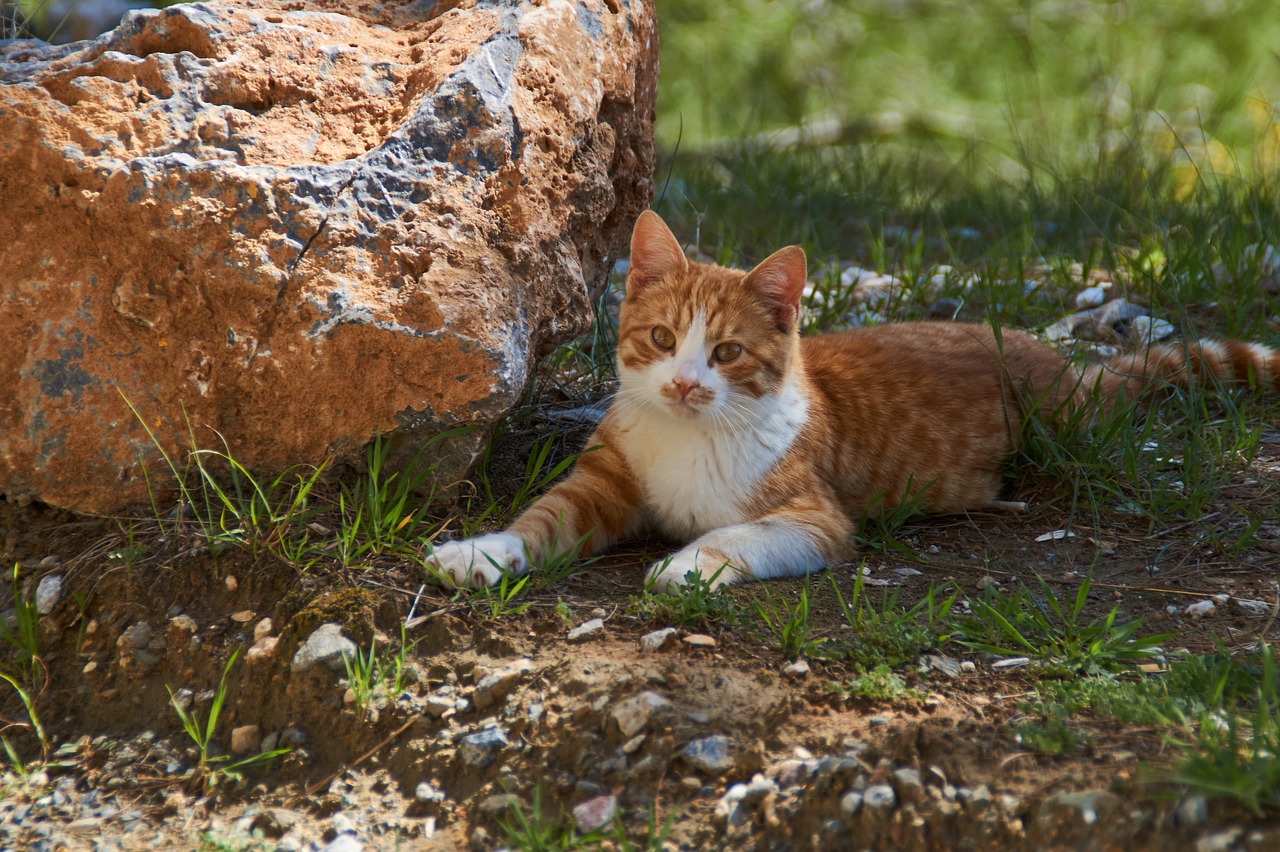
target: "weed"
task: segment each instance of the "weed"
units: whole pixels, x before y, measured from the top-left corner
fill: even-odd
[[[25,688],[18,680],[0,671],[0,679],[9,684],[15,691],[23,705],[26,713],[26,721],[21,723],[13,723],[24,727],[28,727],[36,737],[41,747],[43,756],[47,758],[50,748],[50,744],[36,709],[34,700],[29,689]],[[6,752],[10,751],[10,747],[6,739],[5,744]]]
[[[862,567],[855,571],[854,582],[849,598],[845,598],[833,573],[830,579],[848,632],[827,640],[821,645],[821,654],[826,657],[853,661],[866,671],[884,663],[892,667],[914,662],[922,652],[939,644],[947,638],[941,633],[956,598],[956,592],[944,597],[935,586],[931,586],[923,599],[912,607],[904,608],[898,605],[899,589],[884,589],[878,603],[869,602],[866,592]]]
[[[794,605],[781,595],[776,598],[766,587],[762,587],[765,596],[764,600],[755,600],[755,613],[786,656],[790,657],[810,656],[819,650],[822,641],[810,637],[813,629],[809,616],[809,584],[807,576],[798,599]]]
[[[989,653],[1025,655],[1044,662],[1043,673],[1053,675],[1093,674],[1117,670],[1125,664],[1152,658],[1159,652],[1159,644],[1172,636],[1167,634],[1135,638],[1135,634],[1142,625],[1142,618],[1117,625],[1118,604],[1102,619],[1083,622],[1083,612],[1092,583],[1087,577],[1082,580],[1074,596],[1065,607],[1044,578],[1036,576],[1046,605],[1039,604],[1022,586],[1007,596],[988,584],[981,599],[971,600],[972,614],[952,620],[955,641],[966,647]]]
[[[728,586],[716,586],[716,581],[728,565],[717,570],[710,578],[689,574],[686,583],[673,593],[653,592],[653,581],[648,581],[640,594],[632,597],[630,611],[645,620],[666,625],[706,628],[713,624],[732,626],[741,622],[746,610],[728,592]]]
[[[237,648],[228,659],[210,705],[207,719],[202,723],[194,710],[190,710],[179,701],[172,689],[166,686],[169,692],[171,705],[178,716],[184,730],[197,747],[199,756],[193,779],[209,788],[219,776],[231,781],[239,781],[243,776],[243,770],[266,763],[290,752],[288,748],[273,749],[233,762],[228,754],[215,755],[210,753],[213,745],[213,737],[228,693],[228,677],[239,655]]]
[[[30,690],[37,682],[42,665],[39,656],[39,614],[33,599],[22,594],[20,587],[20,566],[15,563],[11,588],[14,613],[14,626],[10,626],[6,619],[0,618],[0,640],[6,644],[16,661],[16,677]]]
[[[403,625],[401,625],[399,647],[393,652],[387,649],[380,656],[377,652],[377,639],[373,640],[367,652],[361,653],[358,648],[354,654],[344,657],[348,686],[352,690],[356,711],[363,711],[375,703],[380,695],[397,695],[405,689],[405,678],[406,656],[420,640],[409,642]]]
[[[405,470],[389,472],[387,465],[391,450],[391,441],[378,434],[366,449],[366,472],[353,489],[342,484],[339,499],[340,528],[338,535],[338,554],[342,562],[347,565],[371,555],[408,551],[415,542],[434,533],[426,529],[426,513],[434,498],[434,475],[437,464],[422,465],[420,452]],[[467,432],[473,427],[459,427],[432,437],[426,447]],[[425,488],[428,493],[424,496],[420,494]]]
[[[1193,742],[1183,744],[1188,750],[1176,767],[1174,780],[1210,796],[1238,801],[1257,813],[1280,808],[1280,691],[1275,655],[1271,647],[1264,644],[1260,650],[1261,675],[1251,699],[1252,709],[1239,712],[1207,712],[1202,715]]]
[[[525,574],[518,577],[504,570],[497,585],[483,587],[477,590],[463,592],[474,610],[480,612],[490,620],[494,621],[507,617],[521,614],[531,608],[532,602],[520,600],[530,583],[531,575]]]
[[[888,491],[881,491],[872,497],[867,511],[861,519],[853,539],[861,552],[869,551],[885,554],[895,553],[909,560],[917,560],[916,551],[898,539],[899,531],[910,522],[923,514],[925,501],[932,482],[919,489],[914,489],[910,475],[901,501],[889,508],[884,508]]]
[[[579,840],[572,826],[566,824],[561,816],[551,821],[544,815],[541,800],[541,788],[539,784],[533,789],[531,806],[527,812],[517,800],[511,803],[508,817],[499,821],[499,826],[502,830],[510,847],[521,852],[550,852],[573,849],[578,845]]]
[[[924,700],[924,693],[909,687],[904,679],[898,675],[887,665],[881,664],[840,684],[828,684],[827,689],[850,699],[858,699],[875,703],[884,703],[908,701],[913,702]]]

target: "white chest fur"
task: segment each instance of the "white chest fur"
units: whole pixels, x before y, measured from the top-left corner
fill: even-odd
[[[760,483],[791,446],[807,419],[807,400],[795,382],[788,382],[777,395],[740,403],[740,416],[691,420],[677,419],[663,411],[645,407],[621,418],[621,450],[640,481],[649,511],[662,532],[687,539],[712,529],[746,521],[741,508],[749,502]]]

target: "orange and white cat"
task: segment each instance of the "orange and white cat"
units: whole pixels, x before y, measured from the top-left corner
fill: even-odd
[[[797,328],[806,272],[805,255],[798,245],[779,250],[748,273],[689,261],[664,221],[647,211],[635,223],[616,354],[621,389],[588,445],[600,448],[580,457],[569,476],[541,497],[503,532],[437,545],[430,559],[446,581],[459,586],[494,585],[505,571],[518,574],[585,539],[583,555],[598,552],[619,538],[650,529],[689,543],[647,572],[656,589],[670,589],[696,575],[720,583],[806,574],[847,557],[854,525],[870,510],[888,510],[908,499],[936,514],[1022,507],[999,500],[1002,465],[1014,450],[1028,403],[1049,420],[1073,406],[1108,403],[1160,380],[1182,384],[1214,378],[1280,391],[1280,351],[1233,341],[1154,347],[1078,371],[1026,332],[960,323],[907,323],[801,338]]]

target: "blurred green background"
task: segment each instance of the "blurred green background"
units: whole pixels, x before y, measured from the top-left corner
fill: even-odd
[[[821,142],[876,141],[930,148],[940,154],[980,153],[985,164],[1006,172],[1038,159],[1057,163],[1092,160],[1107,149],[1123,150],[1139,139],[1156,151],[1203,163],[1220,172],[1274,168],[1277,152],[1276,106],[1280,99],[1280,5],[1274,0],[871,0],[657,0],[662,45],[657,134],[663,149],[709,150],[775,132],[785,141],[801,133]]]

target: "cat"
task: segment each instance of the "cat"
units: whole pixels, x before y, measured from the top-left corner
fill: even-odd
[[[528,508],[504,531],[435,546],[429,561],[448,585],[484,587],[581,544],[581,556],[599,552],[621,537],[652,530],[690,543],[648,569],[647,581],[657,591],[672,591],[697,576],[713,585],[806,574],[851,557],[852,532],[868,511],[887,511],[908,501],[931,513],[1025,509],[1024,505],[999,500],[1004,462],[1013,454],[1029,406],[1048,422],[1080,406],[1108,406],[1153,384],[1220,380],[1280,391],[1280,351],[1235,340],[1152,347],[1078,370],[1026,332],[953,322],[907,322],[801,338],[798,331],[807,260],[800,246],[783,247],[748,272],[689,261],[662,218],[648,210],[635,223],[616,351],[620,390],[569,475]]]

